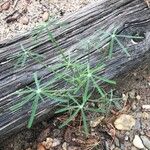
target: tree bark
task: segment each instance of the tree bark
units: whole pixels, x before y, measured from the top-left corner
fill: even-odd
[[[56,40],[59,44],[59,47],[64,50],[64,55],[71,54],[72,59],[85,63],[86,58],[90,56],[90,62],[92,66],[102,58],[107,66],[105,70],[99,73],[101,75],[109,79],[114,78],[133,69],[146,59],[149,59],[150,51],[150,10],[142,0],[103,0],[87,6],[77,12],[63,18],[60,22],[67,22],[66,27],[60,27],[58,24],[51,29]],[[43,63],[50,65],[57,62],[61,55],[56,46],[51,43],[48,38],[47,31],[43,31],[37,38],[36,42],[34,42],[32,32],[30,32],[10,40],[0,42],[0,112],[0,140],[18,131],[21,129],[25,128],[30,115],[30,107],[23,108],[15,113],[11,112],[9,108],[19,100],[19,96],[13,95],[15,91],[24,87],[32,85],[33,81],[33,73],[38,71],[38,78],[43,77],[44,81],[50,80],[53,76],[51,73],[40,64],[34,61],[30,60],[28,62],[22,69],[14,69],[14,61],[10,59],[11,56],[17,54],[21,49],[20,43],[25,49],[30,48],[34,52],[44,55]],[[132,35],[137,32],[141,32],[146,37],[136,44],[128,39],[122,39],[122,43],[127,47],[131,56],[129,58],[117,45],[113,51],[112,59],[108,59],[108,57],[103,55],[103,53],[92,47],[90,51],[84,52],[82,46],[81,42],[94,34],[95,36],[100,36],[101,40],[98,48],[101,49],[110,41],[108,36],[96,35],[98,29],[111,32],[117,27],[118,34],[123,34]],[[53,116],[53,112],[57,105],[55,102],[48,100],[47,101],[40,103],[36,116],[36,122],[41,121],[46,116]]]

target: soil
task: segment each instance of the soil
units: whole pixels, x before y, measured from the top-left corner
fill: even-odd
[[[90,3],[97,1],[98,0],[62,0],[64,1],[56,0],[0,0],[0,30],[1,28],[0,37],[0,41],[4,40],[5,39],[9,39],[16,36],[31,30],[45,21],[48,21],[48,18],[55,17],[55,18],[59,18],[63,16],[76,11],[82,7]],[[47,15],[44,14],[46,13]]]
[[[60,116],[56,116],[53,118],[49,118],[37,124],[31,129],[26,129],[7,139],[0,144],[0,150],[138,150],[138,146],[133,144],[134,139],[136,134],[140,138],[143,144],[145,150],[150,148],[148,145],[150,142],[150,131],[149,127],[150,121],[150,108],[145,108],[145,106],[150,107],[150,64],[148,64],[138,68],[138,69],[133,71],[124,77],[119,78],[117,82],[117,86],[115,88],[117,93],[124,96],[123,107],[118,111],[112,110],[110,115],[105,117],[94,127],[90,126],[90,134],[86,138],[81,129],[81,126],[79,122],[80,118],[78,118],[71,124],[63,129],[59,129],[59,126],[67,116],[64,114]],[[0,28],[2,29],[0,33],[0,40],[8,39],[17,35],[25,32],[30,30],[37,25],[43,21],[42,14],[47,11],[50,16],[62,17],[61,16],[66,14],[77,10],[87,4],[95,0],[63,0],[63,2],[58,0],[43,0],[39,1],[21,0],[10,1],[10,8],[7,10],[3,10],[0,14]],[[131,116],[135,119],[135,126],[131,129],[127,131],[122,130],[118,130],[115,128],[114,121],[118,118],[120,114],[127,114]],[[22,7],[26,7],[27,10],[20,15],[16,20],[6,23],[7,17],[11,15],[16,9],[20,13]],[[93,120],[103,117],[98,114],[92,115],[94,114],[89,114],[89,119]],[[25,16],[28,18],[29,22],[25,25],[21,22],[21,18]],[[2,1],[1,4],[3,4],[7,1]]]

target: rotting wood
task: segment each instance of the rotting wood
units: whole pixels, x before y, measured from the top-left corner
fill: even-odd
[[[94,4],[90,5],[67,17],[62,19],[68,23],[67,29],[56,27],[54,30],[55,39],[57,40],[61,48],[65,49],[65,54],[70,53],[72,58],[77,59],[83,62],[87,55],[90,55],[91,61],[93,64],[100,60],[100,54],[94,48],[90,54],[83,54],[82,49],[75,51],[76,48],[80,41],[91,35],[98,29],[113,31],[114,27],[118,27],[118,31],[126,33],[131,34],[131,35],[137,31],[143,32],[145,35],[145,39],[137,44],[134,44],[130,41],[123,41],[128,48],[131,55],[129,58],[118,48],[115,49],[112,60],[105,60],[107,67],[105,72],[100,72],[100,74],[106,77],[111,79],[136,67],[145,59],[148,59],[150,54],[150,11],[145,4],[144,1],[138,0],[122,0],[124,1],[116,0],[102,0]],[[38,77],[44,77],[44,79],[51,79],[52,75],[41,65],[32,61],[31,61],[23,68],[14,70],[13,65],[14,62],[7,60],[11,55],[17,53],[20,49],[20,43],[26,48],[35,47],[31,50],[40,54],[44,54],[45,58],[43,62],[49,65],[57,61],[60,55],[56,47],[51,44],[48,40],[48,37],[45,31],[39,35],[38,44],[35,45],[32,37],[30,32],[26,34],[16,38],[9,41],[4,41],[0,43],[0,111],[0,139],[2,139],[25,127],[30,114],[29,112],[31,108],[29,107],[23,109],[14,113],[9,110],[9,107],[13,105],[19,98],[11,94],[19,89],[31,84],[32,84],[33,80],[33,73],[38,71]],[[39,107],[36,118],[37,122],[41,120],[48,115],[52,116],[54,111],[53,110],[57,104],[52,101],[45,101],[39,105]],[[103,42],[101,44],[100,48],[104,46],[108,42],[108,38],[104,38]]]

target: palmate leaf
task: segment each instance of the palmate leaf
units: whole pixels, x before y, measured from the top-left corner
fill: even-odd
[[[23,67],[25,66],[26,62],[30,59],[31,59],[35,60],[39,62],[40,61],[44,58],[43,56],[33,52],[31,52],[32,47],[31,49],[25,49],[22,44],[20,44],[21,48],[21,51],[19,53],[15,54],[11,57],[9,57],[11,58],[9,59],[16,60],[16,62],[14,66],[14,68]]]
[[[110,40],[109,45],[109,52],[108,57],[111,58],[112,58],[113,51],[115,42],[117,43],[120,48],[121,48],[123,52],[125,52],[128,57],[130,56],[130,55],[127,48],[121,43],[120,38],[135,39],[141,39],[145,38],[141,36],[136,35],[138,36],[126,35],[118,34],[117,32],[118,28],[114,28],[113,32],[109,31],[105,31],[101,30],[102,29],[96,31],[95,35],[98,37],[99,36],[103,38],[101,38],[100,38],[99,42],[100,44],[104,39],[104,38],[108,38]],[[102,34],[105,36],[100,35]],[[100,45],[99,43],[99,48],[100,46]]]
[[[66,120],[60,127],[64,127],[65,126],[72,121],[73,121],[73,120],[77,115],[77,114],[81,113],[82,117],[84,132],[85,130],[86,135],[88,135],[88,127],[86,119],[86,115],[84,111],[85,111],[86,103],[91,96],[91,92],[90,94],[88,94],[89,90],[89,80],[88,80],[85,86],[85,88],[82,95],[82,100],[79,104],[78,100],[80,99],[76,98],[75,99],[75,95],[71,95],[69,92],[68,97],[71,99],[67,102],[69,102],[69,104],[65,103],[67,104],[63,106],[65,108],[62,108],[57,111],[56,112],[56,113],[60,113],[68,111],[68,113],[71,109],[70,117],[67,119]]]
[[[20,94],[18,95],[23,97],[20,102],[16,104],[9,109],[12,111],[16,111],[22,107],[27,103],[30,102],[32,103],[31,114],[28,124],[28,127],[31,127],[33,122],[34,118],[38,105],[38,104],[40,101],[44,101],[44,98],[47,98],[56,102],[60,102],[62,103],[67,102],[69,101],[65,98],[56,95],[56,92],[52,90],[51,92],[50,88],[52,83],[53,85],[53,81],[48,84],[47,86],[45,85],[40,83],[41,79],[38,79],[37,72],[35,72],[33,76],[35,85],[35,88],[26,87],[25,89],[20,90],[14,93],[16,94]],[[42,86],[44,85],[44,87]]]

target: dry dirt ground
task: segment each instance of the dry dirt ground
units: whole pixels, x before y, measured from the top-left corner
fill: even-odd
[[[95,114],[95,116],[89,114],[90,122],[90,134],[87,138],[82,132],[80,122],[80,118],[76,118],[74,122],[65,128],[61,129],[58,128],[59,124],[67,117],[66,115],[58,116],[52,118],[48,118],[44,121],[35,125],[32,129],[28,130],[24,130],[17,134],[0,143],[0,150],[136,150],[141,149],[146,150],[150,150],[150,63],[145,64],[147,65],[142,66],[128,74],[118,80],[118,84],[115,88],[118,95],[123,98],[122,103],[122,108],[118,111],[112,110],[110,115],[106,116],[99,116],[99,114]],[[21,33],[28,31],[32,28],[36,26],[40,23],[47,20],[49,16],[57,16],[58,18],[71,12],[75,11],[80,8],[87,4],[97,0],[62,0],[64,1],[56,0],[43,0],[39,1],[33,0],[34,1],[26,0],[12,0],[8,1],[2,0],[0,2],[0,41],[6,39],[11,38]],[[118,128],[117,119],[121,122]],[[124,127],[127,130],[123,130]],[[123,120],[120,119],[122,116]]]
[[[22,33],[29,31],[33,28],[34,28],[43,22],[48,20],[49,17],[55,17],[59,18],[69,13],[76,11],[80,8],[90,3],[97,1],[97,0],[48,0],[0,0],[0,41],[11,38]]]

